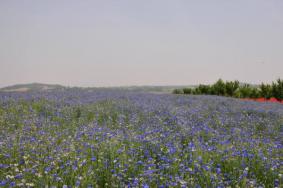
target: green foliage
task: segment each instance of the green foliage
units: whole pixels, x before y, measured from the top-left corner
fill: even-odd
[[[252,89],[249,84],[244,84],[243,86],[239,88],[241,96],[240,94],[241,99],[242,98],[250,98],[252,91]]]
[[[270,85],[262,83],[260,86],[260,96],[265,97],[263,98],[270,99],[272,96],[272,87]]]
[[[184,94],[205,95],[215,95],[232,97],[241,98],[262,98],[269,99],[273,97],[275,97],[277,100],[282,101],[283,99],[283,80],[279,79],[275,82],[272,83],[272,85],[262,83],[259,87],[255,87],[248,84],[246,84],[240,85],[239,81],[228,81],[224,82],[221,78],[217,82],[211,85],[205,85],[201,84],[198,86],[194,88],[190,88],[176,89],[172,92],[175,94]]]
[[[78,119],[81,117],[81,109],[78,107],[75,111],[75,118]]]
[[[273,81],[272,86],[272,93],[275,98],[280,101],[282,101],[283,99],[283,80],[279,79],[278,78],[277,83],[274,83]]]
[[[203,94],[209,94],[211,91],[211,87],[208,85],[199,85],[199,87],[198,88],[200,93]]]
[[[216,83],[212,85],[212,94],[224,96],[226,93],[226,89],[225,84],[222,79],[219,79]]]
[[[260,94],[260,92],[258,88],[251,88],[250,95],[249,97],[252,98],[257,98],[261,97]]]
[[[184,93],[182,89],[174,89],[173,92],[173,94],[184,94]]]
[[[192,94],[192,90],[193,92],[192,88],[184,88],[183,91],[184,94]]]
[[[228,81],[225,83],[226,95],[229,96],[235,96],[235,94],[239,87],[239,81]]]

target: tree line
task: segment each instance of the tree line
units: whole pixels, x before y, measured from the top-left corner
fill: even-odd
[[[280,101],[282,101],[283,99],[283,80],[279,79],[271,84],[266,84],[262,83],[261,85],[257,86],[253,86],[249,84],[240,84],[240,82],[236,80],[237,81],[228,81],[224,82],[221,78],[215,83],[211,85],[207,85],[201,84],[194,88],[189,88],[177,89],[173,90],[174,95],[175,94],[181,94],[204,95],[213,95],[224,96],[240,98],[262,98],[269,99],[274,97],[275,98]]]

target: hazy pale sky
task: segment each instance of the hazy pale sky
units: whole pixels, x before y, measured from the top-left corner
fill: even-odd
[[[110,86],[133,85],[174,85],[210,83],[221,77],[225,80],[238,80],[251,83],[270,82],[283,76],[283,0],[135,0],[74,0],[24,0],[0,0],[0,87],[20,83],[40,82],[73,86]]]

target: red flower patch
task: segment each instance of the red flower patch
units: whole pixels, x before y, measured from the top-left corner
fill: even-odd
[[[241,100],[250,100],[258,102],[272,102],[279,103],[283,104],[283,101],[280,101],[273,97],[269,99],[262,98],[258,98],[254,99],[250,98],[244,98]]]

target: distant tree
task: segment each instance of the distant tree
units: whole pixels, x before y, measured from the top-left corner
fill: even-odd
[[[217,82],[212,85],[205,85],[201,84],[198,86],[194,88],[190,88],[176,89],[172,92],[175,94],[185,94],[202,95],[200,94],[210,95],[229,96],[239,98],[256,98],[263,97],[267,99],[274,97],[278,100],[282,101],[283,99],[283,80],[279,79],[278,78],[277,82],[273,82],[272,85],[262,83],[259,87],[253,87],[248,84],[241,85],[240,86],[239,81],[230,81],[222,82],[224,81],[220,78]]]
[[[272,96],[276,98],[277,100],[282,101],[283,99],[283,80],[279,79],[278,78],[277,83],[274,83],[273,81],[272,86]]]
[[[241,98],[241,93],[240,88],[236,90],[233,96],[233,97],[237,98]]]
[[[235,93],[239,87],[239,81],[230,81],[229,83],[229,81],[225,83],[225,87],[227,96],[231,96],[231,97],[235,95]]]
[[[196,95],[200,95],[201,93],[199,89],[199,87],[197,87],[193,89],[192,94]]]
[[[250,98],[251,97],[252,89],[249,84],[245,84],[239,88],[240,96],[242,98]]]
[[[192,94],[192,88],[184,88],[183,91],[184,94]]]
[[[264,84],[263,82],[260,86],[260,97],[265,97],[263,98],[270,99],[272,96],[272,87],[268,84]]]
[[[260,93],[258,88],[251,88],[250,94],[249,98],[259,98],[260,97]]]
[[[226,92],[225,84],[222,79],[219,79],[216,83],[212,85],[211,92],[213,94],[223,96],[227,93]]]
[[[184,93],[182,89],[174,89],[173,92],[173,94],[184,94]]]
[[[209,85],[204,85],[200,84],[198,87],[199,93],[202,94],[208,95],[211,94],[210,91],[211,90]]]

